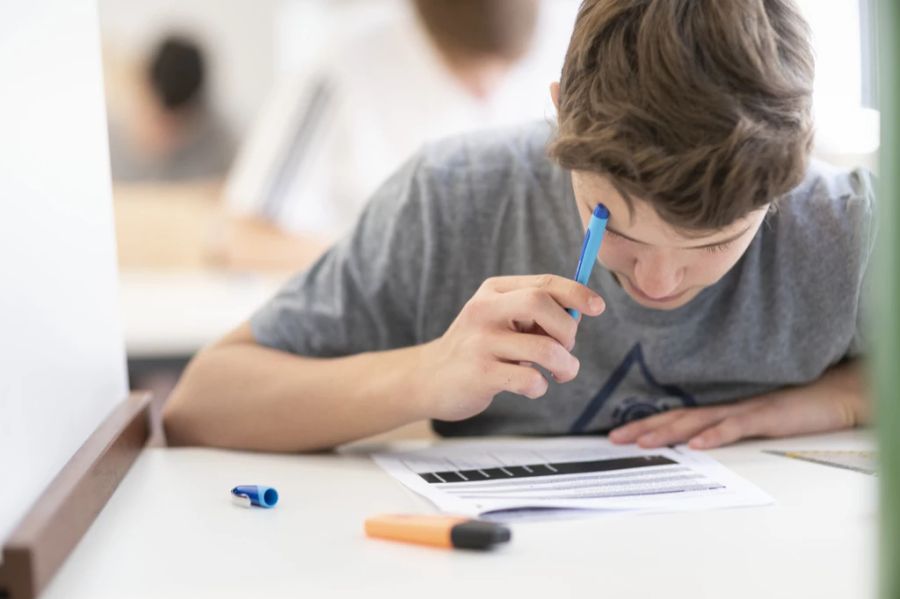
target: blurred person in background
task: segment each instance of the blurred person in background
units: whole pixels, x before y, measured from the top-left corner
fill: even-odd
[[[226,127],[209,106],[205,92],[207,76],[203,52],[199,45],[188,36],[170,34],[160,41],[140,69],[126,115],[110,118],[110,157],[113,180],[121,181],[182,181],[220,177],[226,173],[234,154],[234,142]]]
[[[353,223],[368,199],[384,179],[425,142],[472,129],[500,126],[552,116],[545,90],[558,73],[578,3],[553,0],[409,0],[398,4],[391,16],[360,30],[347,21],[339,22],[333,35],[304,71],[293,74],[278,85],[241,150],[225,187],[225,201],[234,218],[225,242],[226,261],[237,268],[301,268]]]

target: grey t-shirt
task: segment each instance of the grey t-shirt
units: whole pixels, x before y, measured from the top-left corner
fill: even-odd
[[[460,422],[434,421],[434,430],[445,435],[492,434],[560,434],[605,431],[625,422],[671,408],[734,401],[786,386],[811,383],[830,367],[861,351],[859,321],[864,274],[871,254],[874,202],[870,178],[862,172],[847,173],[813,162],[804,181],[777,204],[734,269],[678,310],[649,310],[632,300],[609,272],[597,264],[588,285],[607,299],[606,313],[581,321],[574,353],[582,364],[576,380],[561,385],[551,381],[548,392],[538,401],[502,392],[482,414]],[[554,131],[550,124],[540,123],[513,130],[472,134],[429,145],[381,187],[352,231],[306,272],[295,277],[250,319],[258,343],[301,355],[332,357],[420,344],[441,336],[485,278],[501,275],[551,273],[572,277],[584,235],[568,173],[547,159],[545,148]]]

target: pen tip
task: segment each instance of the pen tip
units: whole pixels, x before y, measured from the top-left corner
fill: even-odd
[[[603,219],[608,219],[609,215],[608,209],[601,203],[596,206],[593,213],[595,217]]]

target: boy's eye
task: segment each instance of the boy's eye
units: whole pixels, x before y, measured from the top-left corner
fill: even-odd
[[[719,244],[702,248],[705,251],[712,253],[717,253],[728,250],[732,243],[733,242],[728,242]],[[607,236],[616,238],[621,239],[626,241],[630,241],[629,239],[623,236],[617,232],[607,228],[606,233]]]
[[[728,250],[731,246],[733,242],[727,242],[715,245],[699,248],[707,252],[715,254]],[[607,236],[619,239],[625,241],[631,241],[630,239],[611,229],[607,229],[606,234]]]
[[[725,251],[731,246],[731,242],[728,242],[720,244],[706,247],[705,250],[711,253],[717,253]]]

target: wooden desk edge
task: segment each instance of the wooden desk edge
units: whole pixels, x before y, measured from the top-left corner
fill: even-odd
[[[0,599],[34,599],[49,582],[100,512],[119,484],[146,443],[150,433],[150,393],[133,392],[115,408],[65,465],[13,531],[3,546],[3,560],[0,564]]]

